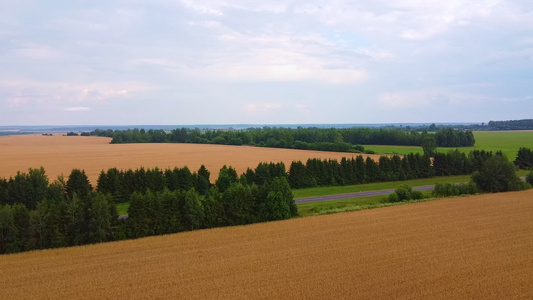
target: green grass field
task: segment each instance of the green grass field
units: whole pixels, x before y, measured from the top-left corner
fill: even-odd
[[[492,151],[494,152],[500,150],[507,156],[509,160],[513,161],[516,157],[519,147],[533,148],[533,131],[474,131],[475,147],[469,147],[457,148],[459,151],[467,153],[473,150],[481,150]],[[365,149],[374,151],[375,153],[398,154],[418,153],[422,154],[423,152],[421,147],[411,146],[397,146],[375,145],[364,145]],[[437,151],[442,152],[446,152],[454,148],[438,147]]]

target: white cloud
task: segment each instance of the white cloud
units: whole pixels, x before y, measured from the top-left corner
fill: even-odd
[[[125,114],[128,123],[160,123],[164,114],[169,117],[164,122],[177,123],[194,118],[195,102],[206,108],[201,115],[209,122],[239,122],[243,111],[255,112],[254,121],[264,114],[269,122],[294,123],[303,120],[307,122],[383,122],[389,120],[386,114],[410,108],[432,112],[438,107],[443,119],[455,117],[452,107],[479,105],[486,112],[499,113],[503,101],[522,105],[508,105],[507,112],[519,115],[533,108],[529,98],[533,93],[530,83],[532,67],[533,1],[483,0],[477,1],[449,0],[350,1],[346,0],[273,1],[232,0],[125,2],[77,2],[53,7],[33,0],[24,3],[15,1],[0,11],[0,42],[3,54],[0,58],[0,120],[7,120],[5,110],[20,111],[19,119],[25,119],[23,113],[33,108],[47,107],[71,117],[90,114],[66,114],[65,108],[92,108],[94,122],[105,123],[115,122],[115,118],[105,119],[98,108],[105,106],[113,116]],[[405,113],[401,116],[407,121],[414,116]],[[11,115],[9,120],[16,123],[17,115]],[[378,110],[362,110],[376,105]]]
[[[92,109],[88,107],[69,107],[64,109],[66,111],[72,112],[89,111]]]
[[[269,112],[281,109],[283,105],[276,103],[248,103],[246,104],[245,105],[245,111],[248,113],[265,112]]]

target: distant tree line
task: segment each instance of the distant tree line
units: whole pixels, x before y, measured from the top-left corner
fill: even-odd
[[[99,130],[81,133],[85,136],[92,135],[112,137],[111,143],[189,143],[235,145],[250,145],[264,147],[300,149],[328,151],[351,152],[359,153],[364,151],[363,145],[398,145],[421,146],[427,137],[434,137],[437,147],[460,147],[473,146],[475,142],[472,131],[461,131],[450,128],[445,128],[434,133],[411,131],[410,132],[399,129],[346,128],[342,129],[330,128],[305,128],[299,127],[295,129],[285,128],[275,128],[265,127],[263,128],[252,128],[245,130],[205,130],[181,128],[166,132],[162,130],[154,130],[134,129],[111,131],[113,130]]]
[[[123,200],[125,189],[112,187],[112,180],[106,182],[101,180],[98,187],[94,190],[83,170],[73,170],[66,182],[61,176],[50,184],[43,168],[37,169],[29,169],[28,173],[19,173],[13,178],[0,180],[0,254],[102,242],[222,226],[237,225],[291,218],[298,214],[291,190],[286,177],[275,177],[275,170],[283,167],[278,164],[261,164],[258,174],[250,169],[249,175],[257,175],[253,180],[248,180],[244,174],[238,178],[235,170],[230,167],[222,167],[218,180],[213,185],[207,180],[207,190],[202,196],[195,187],[201,188],[209,174],[203,165],[198,172],[192,173],[187,180],[193,180],[191,185],[177,185],[171,191],[172,181],[166,182],[166,178],[156,169],[145,171],[132,171],[149,183],[142,188],[133,190],[129,196],[130,207],[128,212],[129,217],[125,219],[118,218],[115,202],[115,196]],[[116,174],[116,168],[104,174]]]
[[[497,121],[489,121],[488,126],[489,130],[533,130],[533,119],[521,119],[523,120],[519,120]]]
[[[475,124],[457,124],[453,125],[454,128],[460,130],[483,131],[490,131],[513,130],[533,130],[533,119],[523,119],[519,120],[493,121],[492,120],[487,123]],[[417,125],[417,124],[405,126],[399,125],[401,126],[389,125],[383,126],[383,128],[396,129],[407,131],[424,131],[435,132],[440,130],[445,129],[450,127],[450,125],[437,125],[433,123],[429,125]]]

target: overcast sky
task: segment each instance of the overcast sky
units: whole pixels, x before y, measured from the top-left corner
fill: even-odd
[[[149,1],[50,1],[0,0],[0,125],[61,125],[220,124],[470,122],[533,118],[533,1],[393,0],[321,1],[317,0],[297,1],[206,0],[202,1],[155,0]]]

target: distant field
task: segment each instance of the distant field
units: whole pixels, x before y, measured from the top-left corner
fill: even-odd
[[[408,146],[386,145],[363,145],[366,151],[367,150],[371,150],[375,152],[376,153],[395,154],[399,155],[403,155],[411,153],[418,153],[423,154],[423,149],[419,146]]]
[[[39,298],[44,299],[144,299],[148,298],[197,299],[394,299],[528,299],[533,297],[533,262],[531,258],[533,222],[533,190],[518,192],[454,198],[363,211],[183,233],[119,242],[0,256],[0,298],[11,299]]]
[[[459,148],[460,151],[467,153],[475,149],[478,150],[485,150],[494,151],[501,150],[511,161],[515,159],[519,148],[522,147],[533,148],[533,131],[482,131],[480,132],[474,132],[474,137],[476,142],[474,147]],[[439,148],[441,151],[449,148]]]
[[[519,148],[522,147],[533,148],[533,131],[479,131],[474,133],[474,137],[476,142],[474,147],[468,147],[456,148],[463,152],[467,153],[475,149],[480,150],[495,151],[500,150],[511,160],[515,159]],[[365,149],[372,150],[376,153],[407,154],[412,152],[422,154],[423,152],[421,147],[411,146],[398,146],[376,145],[364,145]],[[442,152],[446,152],[454,148],[438,147],[437,151]]]
[[[94,186],[100,171],[114,167],[121,169],[136,169],[142,167],[149,168],[158,167],[162,169],[187,166],[195,172],[203,163],[211,173],[211,179],[215,180],[222,165],[230,165],[236,169],[239,174],[245,172],[247,168],[254,168],[261,162],[284,162],[288,170],[291,162],[298,159],[305,162],[308,158],[335,159],[339,160],[343,157],[355,157],[360,154],[253,147],[195,144],[109,144],[110,139],[103,137],[70,137],[59,135],[50,136],[34,135],[0,136],[0,178],[14,176],[17,171],[27,172],[28,168],[35,168],[44,167],[49,178],[53,181],[61,174],[68,176],[73,168],[84,169]],[[377,159],[380,155],[369,155]]]

